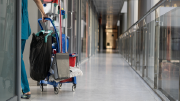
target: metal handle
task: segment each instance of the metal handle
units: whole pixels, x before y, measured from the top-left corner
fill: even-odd
[[[50,18],[43,18],[46,20],[50,21],[52,24],[56,33],[58,33],[56,28],[53,22]],[[39,20],[38,18],[38,22],[40,26],[41,30],[43,30],[43,28],[40,22],[42,19],[41,17]]]

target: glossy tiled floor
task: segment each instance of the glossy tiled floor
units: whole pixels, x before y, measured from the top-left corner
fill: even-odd
[[[43,92],[40,91],[39,87],[31,87],[32,97],[29,101],[161,101],[139,76],[134,72],[119,54],[102,53],[96,55],[80,66],[84,74],[82,77],[77,77],[78,82],[76,91],[72,93],[71,87],[72,89],[72,84],[63,84],[62,89],[60,90],[58,95],[54,94],[53,88],[51,86],[45,87],[45,91]],[[27,100],[23,100],[21,101],[25,101]]]

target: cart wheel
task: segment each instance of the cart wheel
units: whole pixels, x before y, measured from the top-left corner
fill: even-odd
[[[74,84],[72,87],[72,91],[74,92],[76,88],[76,86]]]
[[[76,84],[72,85],[75,86],[75,90],[76,88]]]
[[[57,94],[59,93],[59,89],[55,87],[54,88],[54,93]]]
[[[59,84],[59,89],[63,88],[62,87],[62,83]]]
[[[44,91],[43,84],[40,84],[41,93],[42,92]]]

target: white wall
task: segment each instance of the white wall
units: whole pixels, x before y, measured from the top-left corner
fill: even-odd
[[[31,28],[31,36],[29,38],[26,42],[26,44],[24,52],[24,57],[23,57],[24,59],[26,70],[29,81],[29,84],[32,85],[36,85],[37,83],[35,81],[31,80],[30,75],[30,67],[29,60],[30,46],[31,41],[32,37],[32,33],[37,33],[38,31],[38,22],[37,24],[38,16],[38,9],[35,3],[34,4],[34,0],[28,0],[28,6],[29,20]]]
[[[128,4],[127,9],[127,17],[128,17],[127,22],[128,26],[127,24],[128,28],[132,26],[137,20],[138,22],[138,0],[127,0],[127,6]]]
[[[122,24],[123,28],[122,26],[122,31],[123,33],[128,29],[127,26],[128,28],[127,21],[127,13],[123,13],[123,20]]]
[[[121,34],[125,32],[127,30],[128,24],[127,20],[128,16],[127,15],[128,9],[127,5],[128,6],[127,0],[126,2],[125,0],[121,11],[122,15],[123,19],[122,17],[123,21],[122,19],[122,25],[119,25],[123,27],[121,27],[122,29],[121,28],[122,31],[120,32],[123,32],[119,34]]]

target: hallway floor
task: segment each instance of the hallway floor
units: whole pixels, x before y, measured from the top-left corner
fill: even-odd
[[[135,72],[125,61],[119,54],[106,53],[99,53],[101,54],[97,54],[93,57],[92,57],[87,61],[83,63],[80,67],[84,74],[82,77],[77,77],[77,87],[75,92],[72,92],[72,84],[63,84],[62,88],[59,92],[59,94],[54,94],[54,90],[52,86],[44,87],[44,92],[41,92],[39,87],[33,86],[31,87],[32,97],[29,101],[161,101],[160,99]],[[28,101],[26,100],[21,100],[24,101]]]

